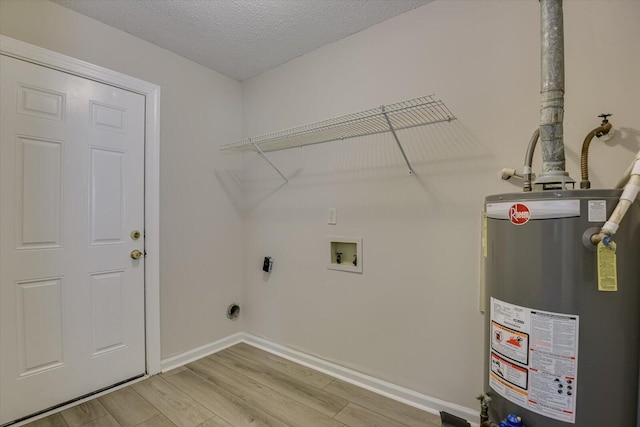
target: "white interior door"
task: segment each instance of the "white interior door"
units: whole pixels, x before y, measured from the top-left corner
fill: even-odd
[[[144,258],[135,261],[130,255],[133,250],[144,251],[144,140],[145,100],[144,96],[5,56],[0,58],[0,425],[145,373],[144,320]],[[131,234],[135,229],[142,233],[137,240]]]

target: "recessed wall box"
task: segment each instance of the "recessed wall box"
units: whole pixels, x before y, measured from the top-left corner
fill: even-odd
[[[329,262],[328,269],[351,272],[358,273],[362,273],[362,237],[333,236],[328,236]]]

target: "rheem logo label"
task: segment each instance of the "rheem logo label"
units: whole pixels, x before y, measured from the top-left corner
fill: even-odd
[[[510,222],[516,225],[523,225],[527,223],[530,219],[531,215],[529,208],[523,204],[517,203],[512,205],[509,211],[509,218]]]

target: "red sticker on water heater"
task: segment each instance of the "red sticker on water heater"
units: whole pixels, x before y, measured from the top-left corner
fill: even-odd
[[[525,205],[520,203],[516,203],[510,207],[509,212],[509,218],[510,222],[516,225],[523,225],[527,223],[530,219],[531,215],[529,208]]]

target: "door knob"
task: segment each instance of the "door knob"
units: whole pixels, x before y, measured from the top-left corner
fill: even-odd
[[[134,230],[130,233],[130,237],[134,240],[136,240],[140,238],[141,236],[141,232],[138,230]]]
[[[137,250],[133,250],[130,255],[132,259],[139,259],[144,255],[143,252],[140,251],[136,249]]]

